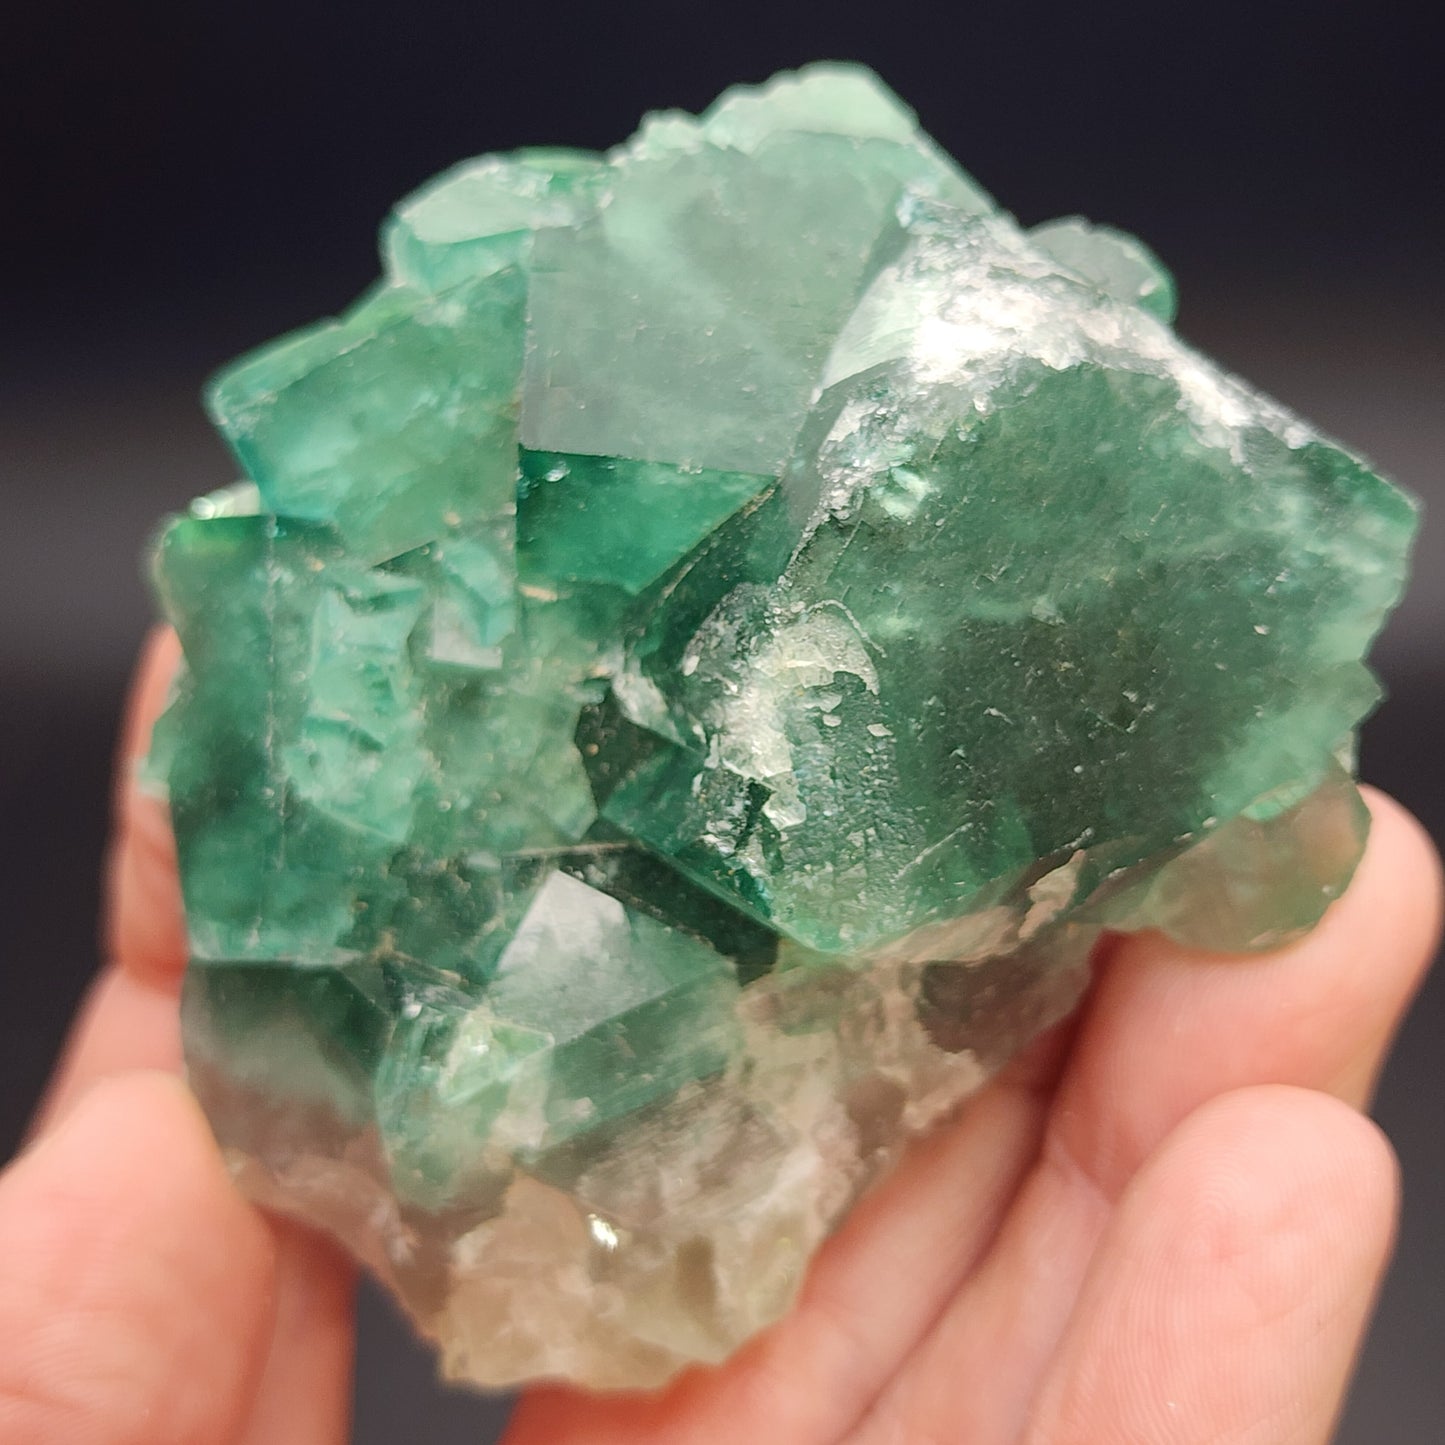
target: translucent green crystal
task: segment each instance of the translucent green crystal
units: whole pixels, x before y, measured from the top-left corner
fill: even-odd
[[[614,153],[531,149],[464,163],[400,204],[382,232],[386,277],[349,312],[244,359],[215,380],[208,401],[247,478],[168,524],[155,550],[156,589],[186,656],[151,762],[170,794],[193,957],[183,1006],[190,1076],[243,1183],[256,1197],[333,1231],[392,1285],[457,1376],[491,1386],[549,1374],[605,1387],[658,1383],[691,1360],[717,1360],[787,1307],[811,1253],[871,1177],[1076,998],[1100,931],[1159,928],[1194,946],[1235,951],[1274,945],[1311,926],[1350,878],[1367,823],[1350,771],[1354,730],[1378,696],[1363,655],[1403,586],[1414,506],[1358,459],[1179,343],[1172,278],[1140,242],[1075,218],[1023,231],[917,129],[913,116],[865,70],[820,65],[723,98],[701,117],[658,114]]]
[[[522,440],[529,447],[775,475],[788,458],[829,347],[852,307],[878,238],[905,191],[939,197],[968,212],[991,207],[983,193],[914,128],[911,115],[862,71],[829,68],[770,91],[727,95],[700,121],[672,114],[650,118],[634,141],[613,154],[606,206],[577,227],[538,230],[533,249]]]

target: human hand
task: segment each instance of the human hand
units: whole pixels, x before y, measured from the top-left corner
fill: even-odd
[[[1440,873],[1428,839],[1397,805],[1371,794],[1376,828],[1355,884],[1310,938],[1270,956],[1231,960],[1187,952],[1152,936],[1115,942],[1076,1021],[1042,1040],[863,1201],[818,1258],[796,1311],[718,1370],[692,1370],[659,1395],[602,1397],[546,1386],[523,1397],[507,1445],[667,1445],[964,1442],[1310,1445],[1327,1440],[1391,1240],[1397,1185],[1390,1148],[1359,1113],[1439,932]],[[176,996],[185,955],[173,855],[162,809],[126,790],[111,871],[110,960],[80,1018],[30,1147],[0,1178],[0,1441],[68,1445],[335,1445],[346,1437],[352,1336],[352,1270],[332,1248],[295,1226],[266,1220],[234,1194],[202,1118],[180,1084]],[[125,757],[141,753],[175,661],[174,640],[163,633],[148,651],[126,731]]]

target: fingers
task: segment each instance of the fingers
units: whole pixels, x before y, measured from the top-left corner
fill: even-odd
[[[163,708],[180,655],[179,641],[171,628],[154,628],[143,647],[123,719],[116,769],[113,832],[107,861],[105,950],[110,964],[90,987],[35,1122],[36,1129],[48,1128],[97,1080],[130,1069],[179,1070],[181,1062],[176,999],[187,953],[174,847],[166,807],[138,787],[135,773],[149,746],[153,725]]]
[[[354,1269],[336,1247],[290,1221],[254,1219],[258,1228],[273,1236],[276,1259],[272,1282],[276,1311],[264,1369],[260,1372],[240,1445],[339,1445],[349,1437],[350,1386],[354,1330]],[[173,993],[112,966],[93,987],[36,1124],[39,1131],[65,1131],[65,1121],[74,1110],[86,1110],[93,1091],[130,1086],[138,1069],[180,1071],[179,1021]],[[172,1166],[172,1144],[165,1140],[154,1147],[136,1146],[136,1165],[162,1179]],[[4,1251],[11,1247],[5,1217],[0,1211],[0,1288],[3,1292]],[[226,1181],[233,1209],[250,1212]],[[193,1125],[197,1116],[193,1103],[183,1115]],[[205,1228],[205,1218],[198,1216],[188,1228]],[[214,1307],[223,1313],[227,1303],[216,1299]],[[214,1155],[208,1129],[204,1146]],[[137,1239],[133,1247],[143,1251],[146,1242]],[[0,1339],[5,1339],[3,1318],[0,1314]],[[129,1174],[116,1187],[128,1188]],[[125,1074],[108,1086],[102,1081]]]
[[[1280,1082],[1358,1094],[1418,981],[1438,928],[1438,866],[1417,825],[1392,803],[1376,798],[1376,825],[1367,855],[1350,890],[1309,938],[1269,956],[1233,959],[1189,952],[1157,938],[1125,940],[1104,964],[1056,1098],[1037,1165],[1023,1185],[994,1244],[852,1438],[856,1445],[890,1445],[896,1438],[944,1438],[964,1424],[971,1442],[1015,1441],[1070,1319],[1097,1244],[1109,1226],[1113,1204],[1144,1160],[1180,1121],[1216,1094],[1247,1085]]]
[[[351,1378],[354,1343],[354,1269],[337,1246],[292,1221],[276,1220],[272,1225],[278,1252],[276,1318],[268,1359],[239,1445],[340,1445],[350,1438]]]
[[[1056,1362],[1023,1440],[1031,1445],[1243,1445],[1321,1445],[1329,1438],[1392,1239],[1397,1175],[1389,1147],[1374,1127],[1342,1103],[1319,1094],[1283,1088],[1255,1088],[1220,1097],[1195,1113],[1170,1136],[1127,1188],[1100,1244]]]
[[[1324,1090],[1359,1107],[1367,1101],[1386,1049],[1434,951],[1440,928],[1440,868],[1432,846],[1418,823],[1390,799],[1369,791],[1373,822],[1370,841],[1353,883],[1312,934],[1271,954],[1230,958],[1186,950],[1155,934],[1122,940],[1102,971],[1056,1113],[1058,1142],[1112,1198],[1173,1126],[1214,1095],[1253,1084],[1280,1083]]]
[[[155,625],[143,641],[132,681],[119,741],[119,754],[123,767],[117,779],[118,789],[126,786],[125,768],[143,760],[149,748],[151,732],[155,722],[164,709],[172,680],[181,660],[181,646],[175,630],[167,625]]]
[[[163,710],[170,682],[180,658],[179,642],[171,628],[160,628],[151,633],[142,653],[123,726],[116,782],[116,819],[108,866],[107,951],[109,959],[137,979],[174,992],[179,988],[187,953],[174,846],[167,810],[162,802],[140,790],[135,773],[148,748],[153,724]]]
[[[172,629],[156,628],[145,642],[123,721],[116,773],[115,822],[107,866],[106,946],[110,960],[87,993],[33,1125],[33,1132],[50,1128],[92,1085],[104,1078],[133,1069],[181,1070],[181,1050],[176,996],[187,957],[173,840],[165,807],[137,787],[135,770],[148,748],[153,724],[161,711],[181,652]]]
[[[181,1062],[179,1019],[174,995],[170,992],[113,965],[102,972],[89,989],[34,1123],[35,1132],[52,1128],[90,1088],[101,1079],[130,1070],[143,1069],[179,1073]]]
[[[1015,1445],[1035,1393],[1067,1321],[1098,1240],[1108,1223],[1109,1207],[1091,1180],[1056,1153],[1047,1151],[1035,1160],[985,1257],[956,1290],[945,1309],[848,1438],[848,1445],[898,1445],[902,1442],[965,1440],[971,1445]]]
[[[267,1227],[235,1194],[197,1108],[176,1080],[147,1072],[101,1082],[0,1178],[0,1341],[0,1437],[10,1445],[208,1445],[232,1440],[242,1421],[262,1362],[271,1319],[273,1251]]]

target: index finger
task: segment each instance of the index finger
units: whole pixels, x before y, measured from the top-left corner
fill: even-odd
[[[1369,788],[1363,790],[1373,819],[1368,845],[1353,882],[1311,934],[1269,953],[1230,958],[1183,947],[1153,933],[1121,939],[1098,979],[1059,1104],[1056,1119],[1069,1152],[1113,1198],[1164,1136],[1192,1111],[1218,1094],[1255,1084],[1284,1084],[1326,1091],[1359,1108],[1366,1106],[1386,1049],[1438,945],[1442,892],[1439,860],[1425,830],[1396,802]]]
[[[104,952],[107,961],[88,992],[34,1120],[32,1134],[49,1131],[97,1081],[136,1068],[179,1072],[182,1065],[177,998],[187,953],[174,847],[166,805],[140,788],[137,778],[139,765],[148,748],[155,719],[161,714],[180,655],[179,643],[170,628],[158,628],[143,647],[122,726],[115,778],[115,821],[107,864]]]
[[[164,707],[182,653],[174,630],[164,627],[153,630],[143,649],[124,720],[116,774],[115,825],[107,872],[108,901],[105,946],[109,961],[130,977],[174,994],[179,988],[188,955],[173,836],[166,805],[139,785],[139,766],[149,748],[153,728]]]

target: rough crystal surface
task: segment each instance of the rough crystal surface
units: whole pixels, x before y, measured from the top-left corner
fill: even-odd
[[[1366,822],[1350,773],[1354,728],[1378,695],[1362,657],[1402,586],[1414,509],[1360,461],[1190,350],[1173,335],[1174,283],[1142,244],[1075,218],[1024,231],[917,129],[913,115],[864,70],[824,65],[726,95],[702,117],[660,114],[609,155],[542,148],[468,162],[401,203],[382,233],[386,277],[348,313],[241,360],[213,383],[208,401],[248,480],[169,524],[155,549],[156,588],[186,657],[151,758],[176,826],[192,956],[183,1006],[190,1077],[252,1194],[334,1232],[394,1288],[456,1376],[492,1386],[549,1374],[604,1387],[657,1384],[689,1361],[717,1361],[787,1307],[814,1248],[879,1170],[1075,999],[1099,931],[1159,928],[1206,948],[1257,949],[1308,928],[1350,877]]]

